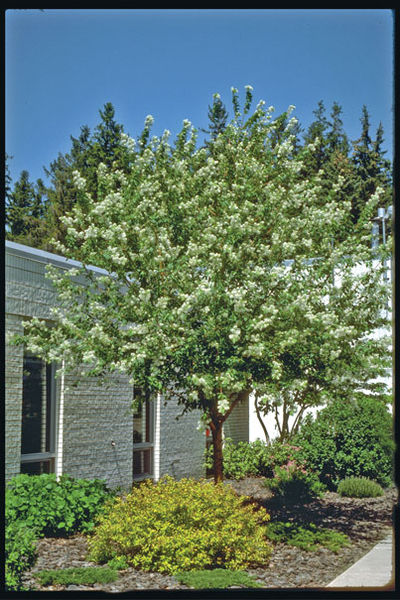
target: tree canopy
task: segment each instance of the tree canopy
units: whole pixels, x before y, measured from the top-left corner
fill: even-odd
[[[327,182],[322,169],[304,177],[304,166],[315,153],[315,141],[294,152],[297,124],[290,106],[283,118],[273,118],[273,112],[261,101],[251,114],[251,88],[247,88],[244,109],[240,110],[238,92],[232,88],[234,117],[206,148],[196,148],[197,132],[186,119],[174,143],[169,143],[170,133],[151,137],[152,117],[148,117],[138,143],[125,136],[124,143],[129,155],[129,169],[101,162],[97,170],[97,188],[94,194],[83,173],[73,172],[77,199],[69,214],[61,218],[66,231],[65,239],[55,246],[65,256],[82,262],[82,268],[52,275],[60,296],[54,327],[46,328],[37,318],[27,324],[24,338],[30,349],[48,360],[63,361],[66,368],[87,363],[93,375],[116,369],[130,374],[133,383],[148,391],[177,399],[185,411],[200,409],[213,434],[215,479],[222,479],[222,425],[233,409],[254,390],[262,397],[283,388],[306,392],[312,401],[327,382],[333,387],[347,386],[357,372],[359,382],[383,370],[382,357],[387,356],[387,340],[369,342],[372,329],[386,324],[383,308],[388,294],[370,246],[371,220],[385,192],[380,187],[365,201],[356,224],[352,222],[351,203],[341,193],[348,180],[345,166],[338,168]],[[108,271],[103,275],[88,268],[90,264]],[[77,285],[77,274],[84,275],[85,285]]]

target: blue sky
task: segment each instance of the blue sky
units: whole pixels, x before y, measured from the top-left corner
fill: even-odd
[[[254,107],[260,98],[274,106],[278,115],[292,104],[296,106],[295,114],[305,128],[311,121],[319,100],[323,100],[328,112],[335,100],[342,106],[345,130],[352,140],[359,137],[362,104],[366,105],[371,117],[371,132],[373,136],[380,121],[384,126],[387,156],[392,157],[393,101],[393,17],[389,9],[111,9],[35,9],[21,10],[9,9],[6,13],[6,152],[11,155],[10,169],[14,182],[24,168],[28,170],[32,179],[45,178],[43,168],[71,146],[70,135],[78,136],[82,125],[86,124],[92,129],[100,122],[99,111],[107,101],[114,104],[117,120],[133,138],[141,132],[146,115],[151,114],[155,117],[153,133],[158,135],[168,128],[174,136],[180,129],[183,119],[187,118],[197,127],[207,128],[207,112],[214,92],[218,92],[231,113],[231,86],[237,87],[243,99],[247,83],[254,88]]]

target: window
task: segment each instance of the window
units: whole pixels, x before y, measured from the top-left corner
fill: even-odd
[[[21,473],[37,474],[54,472],[55,446],[55,367],[51,364],[45,364],[41,359],[25,352],[23,363],[23,386],[22,409],[21,438]]]
[[[139,479],[152,476],[153,472],[154,426],[153,428],[154,418],[154,409],[153,402],[148,400],[143,402],[141,409],[133,417],[133,479]]]

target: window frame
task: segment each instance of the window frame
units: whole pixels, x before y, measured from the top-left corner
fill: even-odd
[[[141,419],[144,419],[144,425],[143,430],[145,441],[139,442],[133,442],[133,455],[141,453],[142,455],[141,460],[143,470],[145,461],[144,455],[147,450],[150,454],[150,467],[149,471],[143,471],[139,472],[135,471],[135,460],[132,461],[132,477],[133,481],[139,481],[143,479],[154,477],[154,445],[155,417],[154,402],[151,400],[144,400],[141,406]],[[138,418],[138,412],[133,415],[133,419]]]
[[[49,466],[49,473],[55,473],[56,451],[56,436],[57,418],[56,414],[57,408],[57,391],[55,375],[56,371],[56,363],[46,363],[31,353],[24,351],[23,360],[23,369],[25,366],[25,358],[28,357],[40,360],[45,371],[44,381],[47,396],[41,401],[46,403],[45,441],[45,447],[49,449],[41,452],[22,453],[22,434],[22,413],[21,416],[21,443],[20,466],[20,472],[23,473],[23,465],[35,463],[47,463]],[[22,387],[22,403],[23,399],[24,390]],[[50,412],[50,417],[46,417]]]

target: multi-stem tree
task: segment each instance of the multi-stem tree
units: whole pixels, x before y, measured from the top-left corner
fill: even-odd
[[[237,404],[246,400],[253,389],[261,395],[285,382],[289,358],[298,357],[298,369],[319,373],[317,354],[324,367],[324,377],[341,377],[345,386],[349,373],[335,366],[344,363],[354,347],[362,346],[366,356],[376,351],[367,342],[369,332],[383,320],[379,309],[386,294],[377,270],[371,269],[372,256],[363,237],[370,236],[369,218],[379,201],[379,191],[370,198],[363,211],[365,226],[357,235],[342,236],[350,218],[350,203],[336,199],[344,182],[339,176],[326,195],[322,174],[302,177],[303,161],[316,150],[311,144],[300,154],[293,153],[295,119],[287,111],[285,131],[275,138],[277,123],[261,101],[250,115],[251,88],[247,88],[244,109],[240,110],[237,90],[233,88],[234,118],[212,142],[211,149],[196,149],[196,132],[186,120],[174,144],[170,145],[168,130],[159,138],[149,136],[152,119],[148,117],[136,152],[132,140],[126,140],[132,152],[129,172],[99,165],[97,199],[94,203],[83,176],[76,172],[75,181],[80,200],[63,220],[67,231],[65,242],[57,247],[66,256],[81,261],[86,285],[77,284],[78,270],[52,274],[60,299],[54,327],[47,328],[37,319],[26,325],[25,341],[31,350],[49,360],[63,361],[66,368],[87,363],[93,375],[116,369],[130,374],[133,383],[151,392],[177,398],[184,411],[200,409],[213,437],[215,482],[223,478],[222,445],[222,426]],[[314,364],[299,356],[303,340],[308,351],[312,347]],[[332,271],[341,276],[341,287],[333,286]],[[354,273],[354,266],[361,263],[368,267],[361,273]],[[93,264],[106,270],[105,275],[87,268]]]

